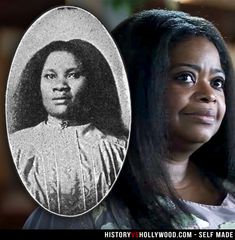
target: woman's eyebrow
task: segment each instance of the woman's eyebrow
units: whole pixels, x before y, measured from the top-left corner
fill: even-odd
[[[81,68],[79,67],[75,67],[67,69],[65,73],[67,74],[68,73],[72,71],[77,71],[75,72],[80,71],[81,71]]]
[[[223,73],[221,74],[225,75],[224,71],[222,69],[214,68],[213,70],[212,68],[212,73]]]
[[[44,69],[43,68],[43,72],[50,71],[50,72],[54,72],[55,74],[55,70],[51,68],[46,69],[48,68]]]
[[[74,67],[66,69],[66,72],[72,71],[76,70],[74,71],[79,70],[80,70],[80,67]]]
[[[178,63],[170,67],[170,71],[171,70],[178,67],[186,67],[184,66],[192,68],[199,72],[201,69],[201,67],[195,64],[183,63]],[[219,68],[212,68],[212,73],[221,73],[225,75],[225,74],[223,70]]]
[[[200,66],[194,64],[184,63],[179,63],[172,65],[170,68],[170,70],[178,67],[189,67],[194,69],[198,71],[199,71],[201,70]]]

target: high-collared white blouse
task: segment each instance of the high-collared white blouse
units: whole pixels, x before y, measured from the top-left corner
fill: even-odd
[[[19,174],[25,186],[33,198],[48,210],[61,215],[78,215],[83,213],[95,206],[106,195],[116,179],[122,165],[126,152],[126,141],[110,136],[105,135],[91,124],[76,126],[67,124],[67,122],[58,122],[54,119],[49,118],[47,122],[42,122],[34,127],[21,130],[12,134],[9,140],[14,161]]]

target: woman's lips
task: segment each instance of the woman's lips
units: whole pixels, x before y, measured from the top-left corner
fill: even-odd
[[[67,96],[63,96],[59,97],[56,97],[52,98],[53,102],[55,102],[56,105],[66,104],[70,101],[71,97]]]
[[[210,125],[214,124],[214,123],[216,119],[216,112],[214,110],[210,109],[203,109],[201,110],[195,110],[187,112],[184,112],[183,114],[188,117],[194,120],[198,123]]]

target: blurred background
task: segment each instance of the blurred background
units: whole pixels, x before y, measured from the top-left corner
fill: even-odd
[[[20,229],[30,214],[37,206],[22,185],[15,169],[8,145],[5,120],[5,94],[9,70],[14,53],[24,33],[35,20],[46,11],[54,7],[64,5],[70,5],[77,6],[89,11],[98,18],[110,32],[118,23],[134,13],[144,9],[161,8],[184,11],[196,16],[201,16],[213,22],[221,32],[225,39],[229,47],[234,64],[235,62],[235,1],[229,0],[66,0],[42,0],[38,1],[24,0],[1,0],[0,3],[0,112],[0,201],[0,229]]]

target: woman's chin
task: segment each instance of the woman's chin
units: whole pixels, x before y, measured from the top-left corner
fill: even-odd
[[[211,134],[206,132],[199,133],[201,132],[198,132],[192,135],[188,136],[188,141],[192,143],[200,144],[204,144],[208,142],[213,136],[215,134]]]
[[[208,142],[212,137],[215,134],[212,134],[209,132],[204,131],[202,132],[199,131],[197,132],[188,131],[183,134],[182,133],[179,135],[175,135],[174,140],[177,144],[177,145],[181,145],[187,146],[189,147],[190,145],[193,149],[195,147],[197,148]]]
[[[218,130],[219,127],[216,125],[202,125],[198,124],[196,125],[192,125],[186,126],[183,128],[179,128],[181,129],[176,132],[175,131],[176,137],[178,134],[179,138],[181,136],[186,141],[193,143],[203,144],[207,142],[215,135]]]
[[[54,112],[50,112],[47,114],[55,118],[60,119],[64,119],[62,120],[67,119],[68,119],[68,112],[66,111],[58,111]]]

